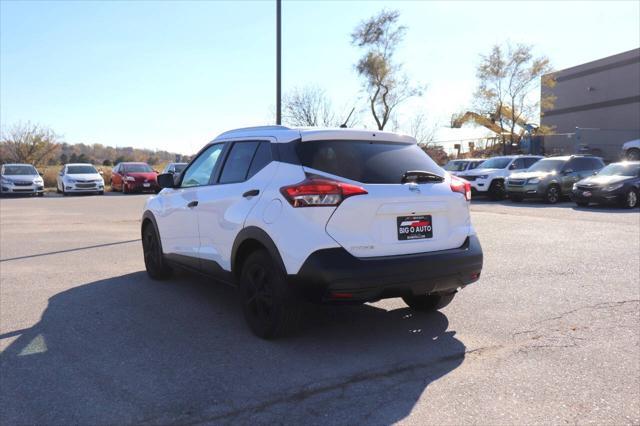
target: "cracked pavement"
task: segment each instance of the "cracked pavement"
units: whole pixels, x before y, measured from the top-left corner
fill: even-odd
[[[397,298],[357,307],[314,307],[309,310],[299,333],[289,338],[269,343],[252,337],[244,324],[234,289],[183,273],[165,283],[155,283],[145,276],[137,221],[146,196],[117,195],[97,197],[2,199],[0,211],[0,424],[429,424],[640,424],[640,212],[605,208],[576,209],[570,202],[548,207],[544,204],[473,201],[472,218],[485,252],[485,266],[480,281],[461,292],[448,307],[436,314],[415,314]]]

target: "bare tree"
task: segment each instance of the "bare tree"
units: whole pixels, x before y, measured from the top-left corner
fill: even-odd
[[[355,67],[357,72],[363,79],[363,87],[368,94],[369,106],[374,119],[379,130],[383,130],[391,118],[396,107],[409,98],[422,95],[422,91],[420,87],[412,85],[402,70],[402,65],[393,61],[393,56],[406,31],[406,27],[398,24],[399,11],[383,11],[377,15],[359,24],[351,35],[353,45],[365,49],[364,54],[357,63]]]
[[[307,86],[303,88],[296,88],[286,94],[283,100],[283,118],[286,123],[296,126],[337,126],[339,120],[334,112],[330,101],[326,95],[325,91],[318,87],[314,86]]]
[[[429,147],[433,144],[435,137],[435,131],[436,127],[429,125],[425,115],[422,113],[418,113],[414,115],[409,123],[409,129],[410,135],[414,137],[419,145],[425,147]]]
[[[523,132],[516,132],[516,126],[523,127],[537,116],[541,105],[547,109],[553,106],[556,97],[548,93],[539,98],[533,93],[540,83],[544,87],[555,87],[555,79],[551,73],[552,69],[549,59],[545,56],[533,57],[532,46],[520,44],[513,46],[507,42],[507,46],[494,45],[490,53],[481,57],[481,61],[477,68],[478,87],[475,93],[475,109],[505,130],[501,134],[504,152],[506,153],[506,142],[513,144],[519,142]]]
[[[44,165],[52,158],[55,157],[60,147],[57,136],[51,129],[27,122],[16,124],[7,131],[2,133],[0,144],[2,148],[3,161],[9,161],[32,164],[37,167]]]

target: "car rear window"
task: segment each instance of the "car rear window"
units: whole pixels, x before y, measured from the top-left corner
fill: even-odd
[[[316,141],[300,142],[296,148],[296,152],[303,166],[364,183],[379,184],[400,183],[405,172],[410,171],[426,171],[443,176],[444,172],[426,153],[415,144],[404,144],[388,142],[379,142],[344,140],[329,141]]]

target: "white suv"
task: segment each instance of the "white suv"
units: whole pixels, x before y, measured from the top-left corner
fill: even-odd
[[[145,203],[141,229],[145,264],[148,274],[155,279],[167,278],[176,265],[203,272],[240,287],[246,321],[254,333],[266,339],[280,335],[296,324],[302,305],[299,300],[333,303],[360,303],[401,296],[409,306],[418,310],[438,309],[449,303],[458,289],[478,280],[482,267],[482,250],[470,220],[469,207],[470,187],[467,182],[447,174],[420,149],[413,138],[386,132],[346,129],[292,129],[280,125],[233,130],[222,134],[203,148],[180,175],[160,174],[158,181],[163,190]]]
[[[506,194],[505,185],[505,179],[513,173],[523,171],[527,169],[538,161],[543,158],[542,156],[524,155],[514,155],[512,156],[503,156],[493,157],[485,161],[477,168],[469,172],[461,173],[457,176],[471,183],[472,191],[475,193],[488,195],[493,200],[499,200],[504,198]]]

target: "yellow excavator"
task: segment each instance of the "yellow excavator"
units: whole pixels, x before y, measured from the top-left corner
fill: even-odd
[[[487,128],[499,135],[503,135],[511,132],[508,128],[506,129],[500,126],[498,117],[502,116],[505,120],[509,120],[512,116],[512,112],[510,108],[506,106],[502,106],[498,113],[483,115],[468,110],[464,115],[453,118],[451,128],[459,128],[464,124],[468,122],[474,122]],[[520,117],[516,118],[516,119],[516,124],[521,128],[517,135],[519,139],[529,127],[538,127],[528,123]]]

